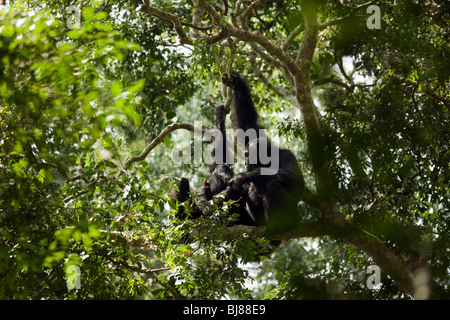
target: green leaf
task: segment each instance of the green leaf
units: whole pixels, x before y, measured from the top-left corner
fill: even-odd
[[[3,28],[0,28],[0,34],[4,37],[12,37],[14,35],[15,31],[14,26],[10,24],[6,24],[1,27]]]
[[[140,125],[141,121],[140,114],[136,112],[136,111],[132,105],[126,105],[123,109],[125,114],[132,119],[133,122],[135,126],[136,126]]]
[[[104,11],[102,11],[100,12],[95,15],[95,19],[100,20],[106,19],[108,17],[108,13]],[[101,3],[103,1],[97,1]]]
[[[130,87],[128,87],[128,91],[133,94],[135,94],[139,92],[144,88],[145,84],[145,79],[140,79],[136,84]]]
[[[94,18],[94,9],[89,7],[85,7],[82,9],[82,13],[83,17],[86,21],[86,23],[90,23]]]
[[[111,92],[114,97],[115,97],[119,96],[122,92],[122,83],[118,80],[116,80],[112,83],[111,88]]]

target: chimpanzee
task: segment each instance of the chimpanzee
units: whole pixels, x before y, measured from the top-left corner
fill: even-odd
[[[222,81],[234,91],[234,121],[240,129],[246,132],[253,130],[254,134],[246,134],[244,143],[246,147],[246,172],[234,175],[232,168],[227,163],[227,157],[226,152],[220,158],[215,151],[215,168],[211,176],[207,179],[194,199],[190,195],[189,181],[183,177],[177,184],[177,189],[171,190],[172,201],[184,202],[188,200],[192,201],[193,210],[190,217],[195,218],[202,216],[209,216],[211,213],[204,203],[220,193],[224,197],[215,202],[220,207],[225,201],[232,200],[238,201],[239,206],[230,209],[230,214],[239,213],[239,217],[234,224],[253,225],[264,225],[274,232],[280,232],[294,227],[298,224],[297,205],[304,188],[304,182],[301,170],[294,155],[290,150],[276,147],[260,130],[264,128],[258,124],[258,114],[253,102],[248,84],[234,71],[230,76],[224,75]],[[221,138],[215,141],[214,149],[226,150],[225,127],[224,123],[225,117],[224,106],[219,106],[216,110],[216,119],[215,126],[222,134]],[[181,218],[186,218],[184,208],[180,206],[177,216]],[[276,170],[272,170],[274,161],[277,165]],[[263,150],[267,153],[265,159]]]
[[[231,161],[225,133],[225,119],[226,113],[223,105],[219,105],[216,109],[215,129],[217,130],[213,142],[213,163],[214,169],[210,177],[205,180],[202,186],[196,193],[195,197],[191,197],[189,182],[187,178],[182,178],[176,183],[177,187],[171,191],[171,199],[174,203],[178,202],[183,203],[187,201],[191,201],[192,212],[190,212],[189,217],[195,219],[202,216],[207,217],[213,214],[207,202],[213,199],[213,196],[223,192],[221,197],[214,202],[221,208],[224,202],[232,200],[238,204],[230,208],[229,214],[237,213],[239,214],[236,220],[233,224],[239,224],[254,225],[254,222],[249,218],[244,206],[245,202],[242,192],[234,189],[229,186],[230,181],[234,175],[233,169],[229,164]],[[184,205],[180,205],[176,215],[179,219],[183,219],[187,218]]]
[[[295,227],[298,223],[297,206],[304,187],[303,175],[294,155],[290,150],[275,147],[267,137],[258,134],[256,138],[246,142],[246,171],[235,175],[229,183],[232,188],[241,193],[242,198],[245,199],[245,207],[250,217],[259,225],[265,225],[275,232],[282,231]],[[239,74],[233,71],[229,77],[225,73],[222,79],[223,83],[232,88],[234,95],[234,108],[235,122],[239,129],[245,130],[254,129],[259,131],[262,127],[258,125],[258,114],[251,97],[250,90],[245,80],[241,78]],[[273,164],[273,160],[278,162],[277,171],[264,171]],[[271,161],[266,161],[263,151],[268,152],[267,157]]]

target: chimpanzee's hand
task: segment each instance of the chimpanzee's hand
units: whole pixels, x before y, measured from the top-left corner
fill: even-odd
[[[222,82],[229,87],[233,89],[235,83],[236,77],[233,73],[229,75],[225,72],[223,73],[222,74]]]
[[[229,186],[236,190],[241,190],[243,189],[244,179],[244,175],[241,173],[234,175],[233,177],[229,182]]]

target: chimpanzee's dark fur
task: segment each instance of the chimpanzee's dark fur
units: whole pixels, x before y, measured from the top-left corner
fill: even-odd
[[[190,196],[189,182],[183,177],[177,184],[178,190],[172,190],[172,200],[180,202],[192,201],[193,211],[189,217],[194,218],[212,214],[202,203],[213,199],[213,195],[222,194],[224,198],[216,202],[220,207],[225,201],[234,200],[238,202],[239,206],[230,209],[230,214],[239,213],[240,217],[235,223],[246,225],[264,225],[275,231],[283,231],[295,227],[299,220],[297,213],[297,204],[303,191],[304,185],[303,175],[294,155],[290,150],[274,147],[268,138],[258,131],[263,128],[258,124],[258,113],[255,107],[246,81],[241,78],[235,71],[230,76],[224,75],[221,81],[233,89],[234,107],[234,121],[241,130],[255,129],[257,133],[254,139],[246,138],[246,168],[245,172],[234,175],[232,168],[228,164],[226,151],[221,157],[215,157],[215,168],[211,176],[207,179],[193,200]],[[263,168],[270,167],[270,163],[264,165],[258,155],[256,163],[250,163],[248,155],[252,152],[258,152],[262,146],[268,151],[276,152],[268,157],[278,157],[278,170],[269,175],[261,174]],[[222,144],[222,150],[226,150],[225,125],[225,112],[223,106],[218,106],[216,112],[216,119],[215,126],[222,134],[221,139],[215,140],[215,149]],[[186,218],[184,209],[181,205],[177,214],[179,218]]]
[[[298,223],[297,206],[304,187],[304,182],[301,170],[293,153],[289,149],[275,148],[271,149],[272,143],[265,137],[258,134],[258,138],[250,141],[246,145],[246,156],[247,162],[246,171],[235,175],[230,183],[233,189],[242,191],[242,196],[246,201],[246,208],[250,216],[254,218],[257,225],[265,225],[277,232],[295,227]],[[252,100],[248,85],[235,71],[229,76],[223,75],[223,82],[234,90],[234,111],[237,125],[244,130],[253,129],[258,130],[262,128],[258,124],[258,114]],[[249,154],[260,150],[264,143],[265,150],[274,151],[278,154],[269,154],[270,157],[278,156],[279,167],[276,174],[266,175],[261,175],[261,169],[271,165],[262,163],[258,153],[256,164],[249,162]]]
[[[225,202],[232,200],[240,204],[229,209],[229,214],[239,213],[239,216],[233,224],[255,225],[249,218],[244,206],[245,202],[240,192],[233,189],[229,185],[234,173],[231,167],[228,163],[230,162],[230,157],[225,134],[225,119],[226,113],[223,105],[219,105],[216,109],[216,113],[215,128],[220,132],[213,142],[214,169],[210,177],[204,181],[203,185],[196,193],[194,198],[191,198],[189,182],[187,178],[182,178],[176,183],[177,187],[171,191],[171,198],[174,203],[178,202],[183,203],[190,200],[189,204],[192,208],[192,212],[190,212],[189,217],[195,219],[202,216],[206,217],[210,216],[212,212],[208,205],[208,201],[212,200],[214,195],[222,193],[222,197],[215,202],[220,207]],[[179,219],[187,218],[184,206],[180,206],[176,215]]]

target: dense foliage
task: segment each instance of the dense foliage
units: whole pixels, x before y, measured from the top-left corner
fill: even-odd
[[[72,1],[10,1],[0,9],[0,255],[0,299],[223,299],[376,299],[410,298],[387,273],[381,272],[381,286],[368,287],[368,267],[375,264],[372,257],[331,232],[313,238],[297,237],[284,241],[277,247],[253,233],[226,228],[219,213],[210,219],[177,221],[167,199],[176,177],[186,176],[197,188],[208,174],[209,166],[199,161],[174,164],[173,153],[178,151],[183,130],[174,131],[159,139],[145,159],[131,163],[126,161],[139,153],[170,124],[202,121],[203,129],[213,127],[214,106],[224,102],[219,74],[231,65],[248,79],[264,126],[279,131],[282,144],[295,152],[305,175],[306,184],[313,190],[315,181],[313,162],[305,142],[306,134],[291,82],[273,57],[262,58],[262,48],[251,41],[182,43],[172,24],[140,10],[142,1],[84,1],[82,8],[69,9]],[[450,9],[448,1],[377,1],[381,14],[381,29],[367,29],[368,14],[360,1],[319,1],[315,1],[318,19],[324,23],[311,65],[310,79],[326,150],[321,150],[329,165],[333,196],[341,213],[350,223],[383,243],[416,274],[416,285],[426,291],[418,298],[448,298],[450,191],[449,59]],[[303,22],[299,1],[261,1],[248,25],[281,46],[288,56],[295,57],[303,36],[289,38]],[[194,1],[151,1],[152,5],[178,16],[183,21],[192,21]],[[299,212],[305,225],[322,223],[323,212],[309,203],[300,202]],[[210,1],[220,13],[225,2],[233,11],[237,1]],[[73,280],[71,266],[77,266],[80,273],[75,287],[65,280]],[[204,23],[214,25],[213,18],[204,13]],[[77,17],[73,12],[80,12],[80,27],[72,26]],[[213,29],[197,30],[211,35]],[[189,139],[200,139],[189,133]]]

